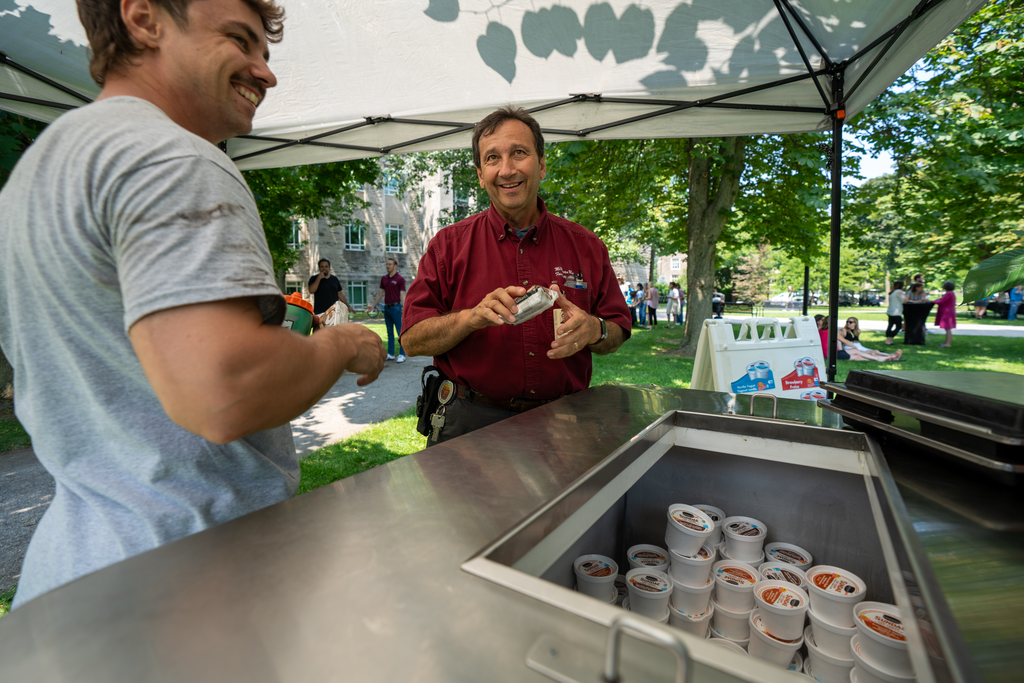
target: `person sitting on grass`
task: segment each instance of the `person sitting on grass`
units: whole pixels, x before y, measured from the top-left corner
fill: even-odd
[[[947,281],[942,284],[945,293],[937,301],[937,310],[934,324],[938,327],[944,329],[946,333],[946,342],[938,346],[950,349],[952,340],[952,331],[956,326],[956,295],[954,294],[955,284],[951,281]]]
[[[859,340],[859,322],[857,318],[850,317],[843,328],[837,330],[837,341],[842,344],[842,349],[850,354],[852,360],[858,360],[854,354],[864,356],[863,360],[884,361],[892,361],[899,360],[902,354],[902,349],[893,354],[887,354],[883,352],[870,349],[862,344]]]

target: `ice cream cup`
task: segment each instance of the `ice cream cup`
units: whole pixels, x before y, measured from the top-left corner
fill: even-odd
[[[748,653],[741,645],[734,641],[716,636],[713,633],[709,644],[734,652],[747,656],[748,656]]]
[[[822,619],[811,608],[808,612],[816,646],[820,650],[834,657],[841,658],[852,657],[850,641],[857,631],[856,627],[840,627]]]
[[[614,580],[614,585],[616,592],[615,604],[621,605],[625,597],[628,597],[628,590],[625,575],[619,573]]]
[[[758,520],[749,517],[733,516],[722,521],[722,528],[726,543],[726,548],[730,557],[739,560],[749,562],[757,560],[762,553],[767,536],[768,527]]]
[[[757,379],[767,379],[770,373],[770,364],[766,361],[762,360],[754,363],[755,374]]]
[[[808,657],[811,663],[815,679],[821,683],[847,683],[850,678],[850,673],[855,663],[852,657],[846,658],[835,657],[823,651],[816,645],[811,625],[804,630],[804,641],[808,650]]]
[[[653,545],[641,544],[630,547],[627,553],[627,558],[631,569],[636,568],[643,568],[652,569],[668,573],[670,560],[668,552],[664,549]]]
[[[748,654],[769,662],[780,668],[788,667],[794,655],[803,644],[804,640],[802,635],[796,640],[784,640],[773,637],[765,630],[760,611],[755,608],[751,613],[749,620],[750,642],[748,646]]]
[[[778,542],[769,543],[764,546],[767,561],[786,562],[796,566],[805,571],[811,567],[813,562],[813,557],[809,552],[802,548],[793,544]]]
[[[803,671],[804,663],[804,658],[798,650],[794,655],[788,667],[787,666],[788,670],[793,672],[800,673]]]
[[[684,613],[694,615],[703,613],[707,609],[711,593],[715,586],[714,578],[708,576],[705,580],[705,586],[695,587],[679,582],[672,578],[674,586],[670,600],[672,606]]]
[[[629,596],[626,596],[621,606],[625,611],[633,612],[631,605]],[[668,623],[670,616],[667,611],[661,618],[654,618],[654,620],[663,623]]]
[[[713,532],[714,524],[705,513],[692,506],[680,504],[673,504],[668,509],[665,541],[669,549],[682,555],[691,556],[697,553]]]
[[[851,681],[858,683],[910,683],[916,680],[915,676],[896,675],[881,669],[865,659],[863,655],[863,649],[860,642],[860,635],[856,634],[851,640],[851,647],[855,664],[851,674]]]
[[[756,570],[758,569],[760,565],[764,563],[765,555],[763,551],[757,559],[749,560],[741,560],[730,555],[727,550],[724,540],[717,549],[721,558],[743,562],[751,566]]]
[[[617,592],[614,586],[611,586],[608,595],[603,598],[599,598],[611,604],[618,604],[616,599],[617,595]],[[578,583],[572,588],[579,593],[579,583]]]
[[[756,605],[760,612],[761,618],[768,633],[774,637],[783,640],[792,640],[800,638],[804,630],[804,623],[809,604],[806,592],[787,581],[763,580],[755,585],[753,593]]]
[[[885,672],[899,676],[913,676],[914,672],[911,663],[899,608],[890,604],[866,601],[858,604],[854,609],[862,657],[877,668]]]
[[[854,606],[865,599],[866,591],[866,583],[851,572],[837,567],[825,565],[818,565],[807,570],[807,587],[812,609],[820,619],[841,627],[855,627]]]
[[[757,369],[755,363],[751,363],[747,365],[746,370],[749,380],[757,380]]]
[[[604,556],[594,554],[579,556],[574,563],[574,568],[577,580],[577,590],[581,593],[594,597],[603,601],[609,601],[609,593],[614,590],[614,582],[618,572],[618,567],[614,560]]]
[[[661,621],[663,616],[667,618],[670,598],[673,592],[673,584],[671,578],[663,572],[642,568],[630,570],[626,575],[627,584],[632,611],[656,620]]]
[[[762,578],[768,580],[785,581],[794,585],[806,591],[807,582],[805,572],[794,565],[783,562],[775,561],[769,561],[759,565],[758,572]]]
[[[726,609],[736,612],[746,612],[754,607],[753,589],[759,578],[756,570],[745,563],[732,560],[722,560],[714,564],[712,571],[716,587],[716,597],[718,604]]]
[[[707,514],[714,523],[714,529],[710,538],[706,543],[714,548],[722,541],[722,535],[721,526],[722,522],[727,516],[723,510],[717,507],[706,504],[695,504],[694,507]]]
[[[707,581],[716,558],[716,550],[711,546],[705,543],[695,555],[687,556],[671,551],[669,553],[671,559],[670,574],[677,582],[691,586],[701,586]]]
[[[710,604],[715,608],[712,623],[712,637],[716,634],[721,637],[737,641],[747,640],[749,636],[749,617],[752,610],[740,611],[733,611],[725,608],[713,597]]]
[[[736,646],[746,652],[749,643],[749,639],[737,640],[726,638],[712,629],[709,633],[709,641],[727,642]]]
[[[695,615],[687,614],[678,610],[670,603],[669,623],[679,629],[699,637],[704,637],[708,632],[714,613],[714,607],[709,603],[707,607],[703,613]]]

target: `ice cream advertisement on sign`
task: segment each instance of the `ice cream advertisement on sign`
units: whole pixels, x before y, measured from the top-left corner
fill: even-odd
[[[794,370],[781,379],[783,390],[805,390],[815,388],[819,386],[819,373],[814,359],[810,357],[804,357],[794,360]]]
[[[775,380],[769,362],[764,360],[759,360],[747,366],[745,375],[739,379],[731,383],[731,389],[733,393],[746,393],[770,390],[775,388]]]

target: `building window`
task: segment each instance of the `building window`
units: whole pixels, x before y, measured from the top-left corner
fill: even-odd
[[[400,253],[404,252],[403,228],[399,225],[387,224],[385,234],[385,251],[391,253]]]
[[[288,295],[294,293],[298,293],[301,295],[303,291],[303,283],[298,280],[289,280],[285,282],[285,294]]]
[[[355,310],[365,310],[367,303],[367,281],[348,281],[347,286],[347,296],[351,307]]]
[[[356,222],[348,224],[346,228],[345,249],[355,251],[365,251],[365,227],[362,223]]]
[[[302,224],[297,221],[292,221],[291,228],[291,233],[287,243],[287,247],[294,249],[301,247],[301,232]]]
[[[385,195],[390,196],[395,196],[398,191],[398,179],[391,170],[387,170],[384,172],[383,183],[383,187]]]
[[[679,271],[680,269],[680,259],[676,258],[672,258],[671,261],[671,270],[674,271]]]

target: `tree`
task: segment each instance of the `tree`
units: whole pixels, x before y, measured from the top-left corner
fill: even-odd
[[[243,175],[254,194],[273,261],[273,266],[283,290],[283,274],[299,257],[300,251],[290,245],[294,219],[326,218],[337,225],[343,225],[350,220],[353,212],[368,205],[354,193],[361,190],[364,184],[374,184],[382,171],[376,159],[362,159],[351,161],[294,167],[245,171]]]
[[[0,111],[0,189],[4,186],[20,156],[35,140],[47,125],[18,115]]]
[[[747,301],[760,305],[769,299],[771,295],[771,273],[772,269],[770,247],[768,242],[764,241],[757,246],[756,250],[742,257],[741,262],[733,278],[736,294],[743,297]]]
[[[1024,0],[991,0],[851,122],[851,128],[873,149],[890,151],[898,163],[891,204],[902,225],[915,232],[916,265],[951,273],[965,271],[983,258],[1024,245],[1024,223],[1020,212],[1022,183],[1024,179],[1024,44]]]

